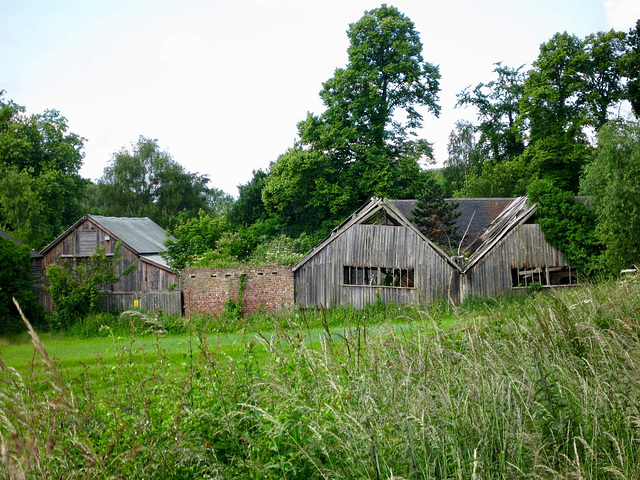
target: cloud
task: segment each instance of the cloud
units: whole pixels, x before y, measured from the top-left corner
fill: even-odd
[[[632,28],[640,17],[640,2],[637,0],[604,0],[604,6],[608,22],[610,27],[620,31],[626,31]]]

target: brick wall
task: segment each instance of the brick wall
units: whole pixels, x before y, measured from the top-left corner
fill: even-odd
[[[265,311],[276,312],[294,305],[294,283],[292,266],[272,265],[265,266],[246,266],[222,269],[200,268],[186,269],[182,272],[184,307],[185,315],[194,314],[218,314],[222,312],[228,299],[232,298],[236,302],[241,280],[241,276],[246,274],[243,294],[242,311],[244,315],[250,315],[260,310]]]

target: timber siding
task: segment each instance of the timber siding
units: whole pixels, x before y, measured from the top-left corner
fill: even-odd
[[[358,308],[376,302],[403,304],[408,303],[427,303],[440,297],[457,299],[459,294],[459,276],[449,263],[445,260],[413,229],[405,226],[369,225],[356,224],[349,228],[295,270],[295,302],[302,307],[318,306],[325,307],[333,305],[350,305]],[[413,269],[415,283],[413,288],[401,287],[367,286],[345,285],[343,272],[344,266]]]
[[[463,297],[472,296],[490,297],[507,292],[512,289],[512,282],[511,269],[516,268],[555,267],[570,266],[559,251],[546,242],[544,235],[539,225],[535,223],[524,223],[514,228],[491,249],[475,263],[470,264],[469,268],[465,271],[463,293]]]

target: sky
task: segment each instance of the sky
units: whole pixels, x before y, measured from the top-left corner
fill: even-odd
[[[81,176],[95,180],[100,178],[115,152],[136,142],[140,135],[153,139],[188,171],[209,175],[210,185],[237,197],[237,186],[250,182],[254,170],[265,170],[295,143],[298,123],[310,112],[320,114],[324,109],[318,93],[337,68],[347,65],[348,25],[358,21],[365,11],[379,7],[382,2],[357,0],[0,0],[0,90],[5,90],[4,97],[26,107],[29,114],[55,109],[67,118],[70,131],[86,138]],[[390,0],[385,3],[393,5],[412,20],[422,39],[424,60],[440,67],[440,117],[426,113],[419,137],[433,143],[438,166],[446,159],[448,137],[458,119],[475,120],[474,110],[455,108],[456,95],[466,87],[492,80],[495,63],[528,69],[539,53],[539,46],[559,31],[581,36],[611,29],[628,31],[640,17],[640,0]]]

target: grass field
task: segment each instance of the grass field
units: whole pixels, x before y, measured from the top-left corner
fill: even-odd
[[[209,324],[198,318],[191,324],[164,328],[169,334],[141,336],[141,330],[112,328],[88,339],[47,333],[31,347],[22,337],[1,343],[0,430],[2,442],[0,476],[8,478],[219,478],[497,479],[510,478],[640,478],[640,281],[633,278],[621,282],[497,300],[475,300],[458,307],[438,305],[422,309],[375,305],[363,310],[338,309],[321,312],[295,312],[288,316],[252,318],[237,324]]]

